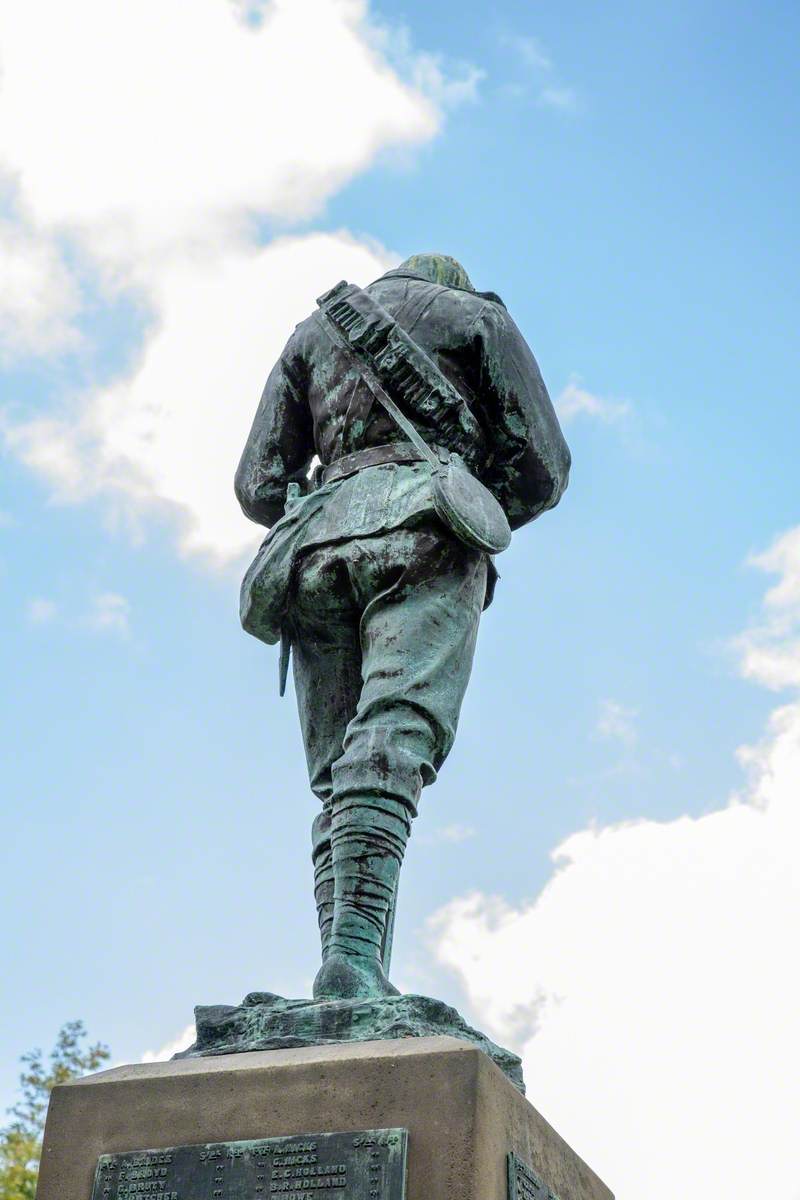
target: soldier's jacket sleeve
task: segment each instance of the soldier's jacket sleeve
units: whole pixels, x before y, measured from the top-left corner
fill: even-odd
[[[476,320],[474,331],[477,339],[480,361],[479,403],[481,420],[491,439],[492,458],[482,478],[506,511],[512,530],[526,523],[557,503],[567,485],[571,460],[554,409],[533,354],[509,314],[501,304],[486,303]]]
[[[259,524],[270,526],[283,514],[287,485],[293,480],[305,486],[305,478],[314,450],[312,418],[306,398],[303,361],[296,348],[296,335],[293,336],[268,377],[235,477],[235,492],[245,515]]]

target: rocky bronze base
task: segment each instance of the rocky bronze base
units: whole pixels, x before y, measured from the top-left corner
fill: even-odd
[[[523,1095],[525,1091],[520,1057],[500,1047],[468,1025],[455,1009],[435,999],[413,994],[364,999],[325,1001],[286,999],[268,992],[253,992],[246,997],[240,1006],[199,1006],[195,1010],[197,1040],[190,1048],[176,1055],[177,1059],[231,1054],[240,1052],[298,1048],[333,1044],[447,1035],[472,1043],[488,1055]]]

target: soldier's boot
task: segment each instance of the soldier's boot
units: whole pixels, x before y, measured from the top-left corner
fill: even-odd
[[[365,998],[399,994],[384,973],[381,957],[389,912],[394,899],[400,867],[410,830],[410,813],[403,802],[383,797],[349,797],[334,807],[331,840],[335,884],[333,921],[324,961],[314,983],[314,997],[318,999]]]
[[[312,826],[312,861],[314,869],[314,892],[317,911],[323,963],[326,960],[334,913],[334,876],[332,851],[330,835],[331,831],[331,816],[328,810],[324,809],[315,819]]]

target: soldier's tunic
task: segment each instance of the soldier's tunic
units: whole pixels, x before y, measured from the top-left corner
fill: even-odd
[[[367,288],[426,352],[463,395],[477,419],[482,436],[467,457],[468,465],[503,505],[514,530],[557,503],[567,483],[570,457],[533,354],[501,302],[470,290],[441,286],[401,271],[391,271]],[[356,444],[341,445],[346,415],[367,387],[353,363],[331,344],[313,316],[298,325],[268,379],[237,474],[236,491],[245,513],[253,520],[268,527],[282,515],[288,481],[303,484],[313,455],[327,465],[349,451],[403,440],[403,435],[380,405],[373,405],[369,419]],[[320,536],[356,536],[379,531],[387,522],[402,523],[403,491],[411,491],[410,506],[418,505],[417,488],[402,474],[391,490],[392,505],[387,512],[385,485],[366,484],[358,475],[343,481],[342,496],[329,509],[329,533]],[[426,440],[436,443],[437,430],[409,414]]]

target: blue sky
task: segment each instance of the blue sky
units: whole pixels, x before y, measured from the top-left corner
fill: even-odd
[[[457,745],[435,788],[425,794],[402,878],[394,973],[404,988],[443,996],[527,1055],[530,1098],[626,1198],[660,1198],[652,1131],[678,1111],[654,1109],[634,1160],[610,1125],[634,1118],[641,1071],[663,1097],[687,1085],[658,1032],[605,1101],[609,1127],[588,1111],[627,1032],[607,1017],[607,1056],[591,1074],[600,995],[635,994],[654,963],[668,963],[667,1013],[691,990],[684,1047],[714,1016],[718,995],[737,991],[735,966],[697,967],[731,942],[742,975],[752,975],[765,927],[731,930],[730,886],[780,943],[800,899],[785,857],[797,786],[800,583],[798,517],[797,7],[787,4],[494,4],[303,0],[252,9],[248,27],[224,0],[200,0],[191,34],[178,5],[120,6],[117,23],[93,0],[36,23],[15,0],[0,21],[0,177],[6,180],[0,266],[11,284],[1,302],[3,467],[0,536],[2,715],[4,994],[0,1028],[0,1100],[12,1101],[19,1054],[77,1015],[126,1062],[165,1045],[188,1024],[194,1003],[236,1002],[250,989],[307,994],[317,961],[307,832],[313,815],[292,696],[278,700],[274,656],[238,629],[237,584],[254,537],[233,509],[227,483],[271,360],[319,291],[344,275],[362,283],[410,252],[438,249],[462,260],[477,286],[499,291],[535,351],[573,452],[573,481],[559,508],[517,535],[501,562],[497,601],[485,618]],[[708,1062],[702,1104],[730,1103],[723,1062],[798,1060],[796,1031],[757,1008],[734,1009],[742,1033]],[[764,1071],[752,1155],[769,1155],[775,1192],[787,1196],[789,1151],[767,1119],[793,1102],[797,1085]],[[568,958],[593,907],[620,892],[598,974],[562,977],[555,947]],[[717,1142],[688,1138],[676,1160],[709,1195],[729,1184]],[[636,932],[637,960],[624,953],[626,913],[682,912],[687,895],[697,900],[675,941],[654,921]],[[731,795],[747,816],[781,811],[772,834],[730,833]],[[795,985],[770,958],[764,994],[797,998]],[[139,51],[156,56],[149,91],[131,64]],[[480,983],[489,962],[506,1007]],[[82,36],[96,24],[103,57]]]

